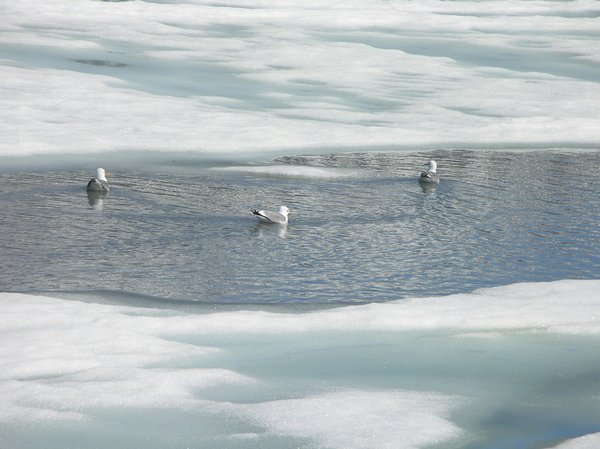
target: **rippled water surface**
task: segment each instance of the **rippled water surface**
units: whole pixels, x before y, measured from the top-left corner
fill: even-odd
[[[5,170],[0,176],[0,273],[0,291],[119,291],[179,300],[250,303],[386,301],[411,296],[445,294],[523,281],[596,278],[600,270],[600,153],[439,151],[431,153],[352,153],[287,157],[260,163],[208,163],[199,159],[166,157],[141,164],[118,164],[106,167],[112,187],[108,196],[95,203],[86,196],[85,185],[97,168],[46,171]],[[284,203],[293,211],[288,227],[259,224],[249,212],[252,207],[276,209]],[[423,188],[417,181],[419,170],[430,157],[436,158],[441,181],[435,188]]]

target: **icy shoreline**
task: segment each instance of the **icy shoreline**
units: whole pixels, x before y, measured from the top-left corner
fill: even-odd
[[[103,416],[117,418],[132,409],[165,416],[166,421],[173,419],[173,432],[181,431],[180,414],[200,414],[197,432],[209,433],[205,447],[216,441],[226,442],[223,447],[235,447],[238,439],[269,448],[287,439],[306,438],[319,447],[350,448],[389,447],[417,448],[441,439],[460,449],[469,422],[460,417],[474,407],[493,414],[495,400],[529,395],[527,385],[500,382],[484,353],[505,360],[515,382],[524,375],[533,386],[557,374],[568,379],[576,373],[579,355],[567,367],[552,359],[576,343],[582,358],[600,335],[600,322],[598,318],[600,281],[564,281],[536,284],[518,284],[445,297],[343,307],[305,313],[271,313],[268,309],[201,313],[166,308],[120,306],[11,293],[0,293],[3,319],[0,323],[0,355],[5,362],[0,382],[0,422],[5,429],[20,423],[50,441],[61,441],[43,423],[68,423],[82,447],[105,447],[84,430]],[[437,358],[446,359],[436,370],[450,370],[438,380],[425,380],[433,373],[421,370]],[[597,400],[562,394],[562,401],[597,409]],[[202,427],[220,416],[230,416],[229,430],[217,431]],[[11,431],[14,448],[23,447],[28,440],[18,430]],[[587,448],[592,435],[558,447]],[[453,357],[464,357],[472,351],[470,367],[461,367]],[[473,376],[472,386],[464,389],[458,376]],[[405,370],[414,364],[421,381]],[[169,430],[162,435],[163,441],[175,441]],[[364,369],[372,370],[371,381],[360,374]],[[110,447],[121,447],[117,437]],[[139,438],[134,429],[128,438]],[[515,343],[520,349],[511,356]],[[342,376],[344,365],[350,370]]]
[[[520,2],[430,2],[418,4],[381,2],[307,6],[300,2],[263,2],[252,9],[242,0],[224,4],[199,1],[159,3],[147,2],[79,2],[76,8],[69,2],[54,0],[45,2],[23,1],[4,6],[0,53],[1,96],[4,104],[0,111],[0,155],[85,154],[109,151],[185,151],[220,155],[291,151],[295,153],[314,148],[449,147],[591,147],[600,145],[599,60],[595,36],[598,10],[594,2],[535,2],[524,8]]]

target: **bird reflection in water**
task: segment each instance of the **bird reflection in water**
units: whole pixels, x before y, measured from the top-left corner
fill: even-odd
[[[438,185],[437,183],[431,183],[419,182],[419,184],[424,194],[429,195],[433,195],[437,189]]]
[[[100,211],[103,209],[104,201],[105,197],[107,196],[107,192],[101,191],[89,191],[88,189],[87,194],[88,200],[90,208]]]
[[[268,223],[259,222],[253,229],[253,232],[260,238],[268,238],[274,236],[281,238],[285,238],[287,234],[287,226],[283,226],[279,225],[273,226]]]

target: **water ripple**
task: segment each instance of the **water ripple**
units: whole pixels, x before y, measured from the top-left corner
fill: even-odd
[[[543,281],[565,278],[596,278],[600,272],[600,181],[600,153],[531,153],[440,151],[431,153],[345,153],[329,155],[285,157],[251,170],[180,169],[145,171],[115,169],[109,173],[112,187],[99,210],[89,205],[84,189],[89,173],[66,171],[0,174],[0,202],[4,213],[0,218],[0,290],[25,291],[109,290],[131,292],[163,298],[215,302],[356,302],[392,300],[410,296],[444,294],[521,281]],[[250,207],[277,207],[284,203],[293,210],[290,225],[285,229],[257,224],[249,212]],[[422,189],[416,179],[423,163],[432,157],[438,160],[441,183],[431,189]],[[298,169],[308,175],[307,166],[346,172],[343,178],[296,176]],[[268,164],[289,165],[291,170],[278,170],[279,176],[271,177]]]

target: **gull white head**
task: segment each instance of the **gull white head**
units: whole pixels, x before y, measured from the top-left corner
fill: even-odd
[[[107,182],[105,171],[103,168],[97,168],[96,175],[95,179],[102,181]]]
[[[290,212],[289,208],[285,206],[281,206],[278,211],[281,215],[285,216],[286,218],[287,219]]]
[[[436,173],[437,165],[437,164],[434,160],[430,160],[426,165],[427,165],[427,171],[432,173]]]

